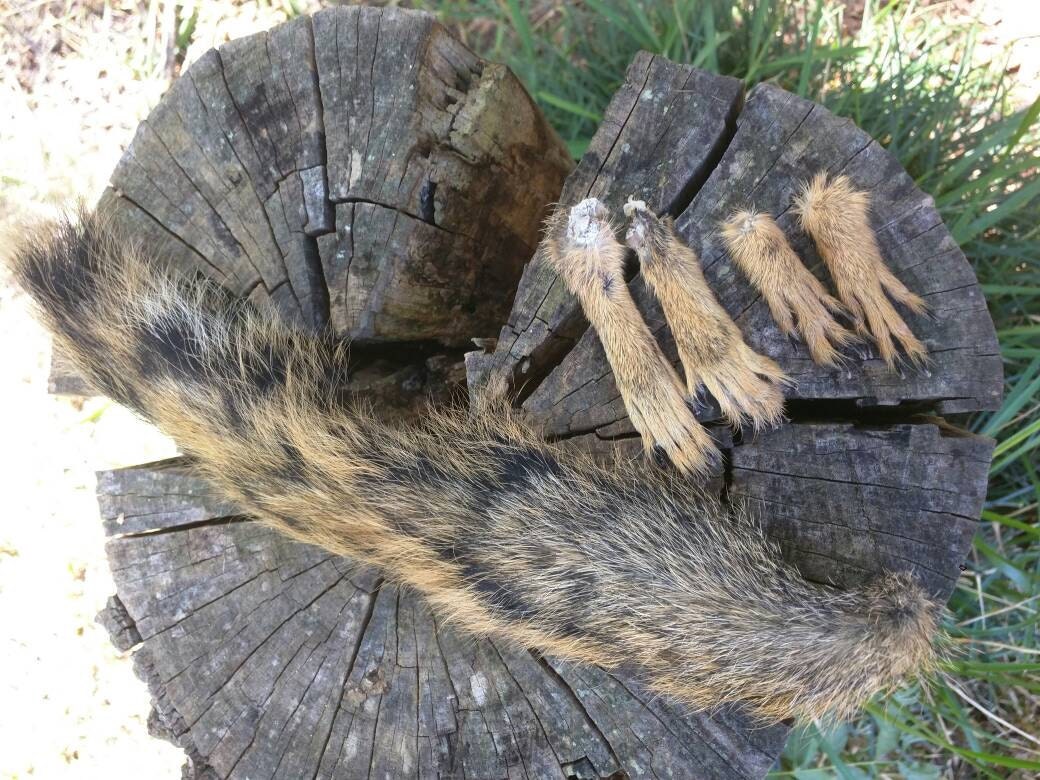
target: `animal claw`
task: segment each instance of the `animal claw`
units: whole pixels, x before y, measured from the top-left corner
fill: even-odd
[[[720,420],[723,416],[720,405],[715,397],[708,390],[703,384],[698,386],[693,395],[686,400],[687,405],[698,421],[702,423]]]

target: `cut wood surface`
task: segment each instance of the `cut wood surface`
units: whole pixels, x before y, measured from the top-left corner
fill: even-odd
[[[673,206],[680,235],[697,251],[716,295],[741,327],[749,346],[777,360],[797,384],[788,397],[795,401],[841,401],[863,408],[898,405],[944,413],[998,409],[1002,391],[1002,368],[994,327],[973,271],[939,217],[930,198],[920,191],[891,155],[849,121],[770,85],[759,85],[750,92],[722,155],[702,186],[690,192],[690,201]],[[813,363],[804,347],[780,333],[761,298],[734,267],[722,246],[717,226],[735,210],[751,208],[773,214],[804,261],[825,279],[810,239],[796,229],[790,205],[801,184],[821,169],[845,174],[873,196],[872,218],[883,256],[902,281],[929,303],[936,318],[906,316],[932,358],[928,368],[892,373],[867,345],[843,368],[826,368]],[[471,359],[474,388],[491,371],[511,376],[525,407],[552,437],[592,434],[611,437],[633,433],[598,339],[582,317],[577,303],[547,265],[532,262],[522,278],[514,307],[493,355]],[[658,304],[637,275],[631,284],[632,294],[667,355],[677,362],[677,351]],[[611,206],[640,191],[622,159],[623,181],[612,190]],[[610,178],[594,151],[589,153],[568,182],[582,178],[582,170],[596,170],[598,179]],[[627,85],[646,83],[655,69],[638,58],[629,69]],[[627,121],[640,131],[660,125],[647,115],[662,109],[626,113]],[[625,111],[624,87],[615,97],[607,114]],[[710,115],[697,111],[682,123],[711,122]],[[656,93],[634,103],[668,103],[668,97]],[[606,121],[598,136],[614,137],[616,131]],[[728,87],[728,80],[715,76],[716,92]]]
[[[147,246],[157,246],[184,268],[202,270],[238,294],[272,304],[283,317],[319,328],[331,323],[336,332],[357,342],[434,341],[457,346],[475,335],[493,333],[506,315],[520,271],[537,244],[538,228],[572,165],[565,147],[508,68],[480,60],[426,14],[375,8],[330,9],[212,49],[185,71],[142,125],[115,171],[101,206]]]
[[[727,467],[712,485],[728,500],[748,502],[789,561],[811,580],[843,589],[887,570],[911,570],[938,600],[950,597],[981,510],[993,442],[958,431],[943,415],[997,408],[1003,380],[995,333],[973,273],[931,203],[887,152],[847,120],[770,85],[745,93],[741,83],[644,53],[636,56],[585,156],[573,171],[562,144],[509,70],[475,57],[427,15],[390,8],[339,7],[225,45],[190,66],[139,130],[98,206],[141,241],[189,272],[201,272],[296,323],[332,329],[355,342],[351,388],[401,417],[415,415],[421,395],[447,397],[463,385],[462,346],[473,336],[484,347],[466,355],[465,378],[475,399],[492,376],[504,375],[527,418],[553,439],[603,456],[640,457],[640,448],[599,343],[575,300],[546,265],[532,259],[548,204],[598,196],[617,212],[630,195],[676,217],[680,233],[699,252],[710,283],[753,347],[776,359],[797,381],[785,426],[756,436],[717,430]],[[359,564],[286,539],[247,517],[198,478],[184,459],[99,473],[99,502],[117,591],[100,617],[120,649],[134,648],[135,667],[154,697],[153,731],[185,749],[188,776],[202,778],[755,778],[774,765],[790,727],[757,724],[735,707],[700,714],[648,693],[630,673],[577,666],[490,639],[474,639],[431,614],[420,597]],[[901,280],[931,303],[935,321],[906,316],[932,355],[929,370],[891,374],[870,350],[840,370],[822,369],[776,329],[763,302],[734,268],[717,237],[717,224],[735,209],[753,207],[774,214],[803,259],[828,283],[810,241],[798,231],[789,210],[799,184],[820,169],[845,173],[873,195],[872,219],[886,260]],[[676,345],[638,273],[629,286],[665,353],[677,362]],[[55,391],[83,391],[58,363],[51,378]]]

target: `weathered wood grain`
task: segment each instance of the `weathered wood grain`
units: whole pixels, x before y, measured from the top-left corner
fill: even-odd
[[[572,165],[564,147],[508,68],[481,61],[429,16],[383,8],[352,7],[323,10],[313,17],[318,76],[327,132],[327,162],[330,197],[336,205],[336,241],[321,241],[321,258],[330,293],[335,330],[360,342],[428,338],[459,345],[475,335],[491,335],[504,318],[524,262],[535,249],[539,225]]]
[[[865,407],[903,404],[948,413],[998,408],[1002,391],[1002,368],[994,329],[975,275],[927,198],[885,150],[849,122],[773,86],[755,87],[737,121],[737,131],[715,169],[678,220],[679,233],[700,255],[709,282],[753,348],[776,359],[797,384],[787,395],[793,400],[843,400]],[[872,217],[883,255],[900,278],[932,305],[935,320],[904,314],[933,357],[929,368],[895,374],[865,345],[843,368],[831,369],[814,364],[802,344],[794,344],[779,332],[765,304],[725,255],[717,225],[737,209],[754,208],[777,215],[798,254],[819,273],[821,264],[808,237],[795,230],[788,209],[800,185],[819,169],[845,173],[873,196]],[[627,418],[598,338],[589,330],[528,397],[523,406],[550,435],[563,436],[599,431]],[[634,299],[667,355],[678,365],[677,350],[656,300],[638,276],[630,284]]]
[[[731,499],[744,500],[762,521],[767,532],[779,541],[786,555],[807,578],[841,587],[859,586],[884,571],[912,571],[935,598],[944,603],[950,596],[970,548],[984,501],[993,441],[932,423],[858,426],[852,423],[789,424],[732,449]]]
[[[185,459],[169,459],[159,462],[98,473],[97,492],[100,516],[107,536],[115,536],[182,527],[223,517],[232,522],[240,514],[235,506],[197,477]]]
[[[286,282],[286,274],[270,229],[247,173],[227,140],[222,123],[215,119],[190,78],[177,80],[163,101],[156,107],[150,118],[151,126],[175,160],[179,168],[220,216],[246,253],[242,258],[244,267],[237,272],[252,284],[261,284],[266,292]]]
[[[219,49],[219,58],[223,80],[259,164],[252,173],[294,297],[299,306],[304,323],[320,329],[328,322],[327,296],[313,238],[303,231],[308,219],[303,199],[299,171],[319,167],[322,162],[322,128],[318,113],[318,94],[309,22],[305,19],[298,19],[270,32],[263,32],[229,42]],[[300,120],[300,105],[307,120]]]
[[[707,275],[724,306],[738,321],[750,345],[778,360],[798,384],[792,397],[806,399],[853,399],[864,405],[927,401],[941,413],[998,409],[1002,392],[1002,371],[995,331],[974,273],[936,211],[932,199],[920,190],[894,157],[849,120],[836,117],[824,108],[768,84],[753,88],[737,122],[737,133],[711,176],[678,221],[679,233],[700,252]],[[846,370],[826,370],[811,363],[803,347],[781,337],[762,302],[723,253],[716,225],[736,209],[752,207],[775,215],[800,257],[819,271],[820,263],[810,239],[798,231],[789,208],[800,185],[819,170],[848,174],[856,186],[871,193],[871,219],[884,259],[897,276],[931,305],[935,320],[903,314],[932,356],[932,364],[924,371],[905,370],[905,376],[892,375],[868,346],[866,359],[854,358]]]
[[[479,60],[429,15],[390,8],[337,7],[228,43],[204,55],[187,70],[141,126],[111,178],[112,194],[101,202],[117,223],[137,235],[155,233],[149,219],[169,234],[153,246],[157,254],[172,253],[178,265],[207,273],[238,294],[274,308],[284,318],[318,330],[330,324],[339,334],[359,342],[432,341],[459,346],[475,334],[491,335],[503,320],[524,263],[537,243],[538,227],[572,165],[564,146],[509,69]],[[368,207],[363,244],[353,239],[355,205]]]

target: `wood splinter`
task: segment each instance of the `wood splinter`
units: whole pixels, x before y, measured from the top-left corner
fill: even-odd
[[[635,305],[624,278],[625,248],[617,239],[606,208],[598,199],[588,198],[570,209],[558,209],[549,220],[540,253],[579,300],[587,317],[599,336],[627,411],[647,450],[659,447],[682,472],[706,473],[718,464],[718,452],[708,432],[696,419],[685,399],[682,382],[658,345]]]
[[[741,211],[736,213],[721,226],[721,233],[731,258],[765,300],[780,331],[791,338],[799,334],[806,345],[813,360],[820,365],[835,366],[846,362],[840,350],[856,341],[854,335],[839,323],[834,314],[844,314],[845,310],[839,301],[829,294],[821,282],[805,267],[788,242],[782,230],[771,216],[753,211]]]
[[[926,348],[914,335],[888,299],[886,294],[916,314],[928,314],[927,302],[907,288],[885,265],[875,235],[869,224],[869,193],[854,188],[848,176],[840,175],[830,179],[824,171],[805,184],[792,209],[799,217],[802,227],[813,239],[834,281],[839,297],[855,318],[857,330],[875,341],[880,356],[891,369],[895,368],[899,356],[894,342],[898,341],[909,361],[918,366],[924,365],[929,357]]]
[[[749,423],[756,429],[774,427],[782,421],[784,400],[781,386],[791,381],[774,361],[755,352],[746,345],[738,327],[719,303],[705,279],[698,256],[676,236],[672,218],[659,218],[641,201],[630,199],[623,209],[631,221],[626,237],[627,244],[637,252],[644,278],[659,300],[678,347],[686,378],[688,392],[695,399],[701,399],[705,388],[714,396],[727,420],[736,427]]]

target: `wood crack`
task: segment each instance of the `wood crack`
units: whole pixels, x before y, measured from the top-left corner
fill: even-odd
[[[572,704],[583,716],[589,727],[607,749],[612,759],[617,766],[624,766],[624,763],[615,752],[613,745],[603,732],[584,704],[567,682],[546,658],[533,650],[527,650],[531,656],[557,684],[568,697]]]

